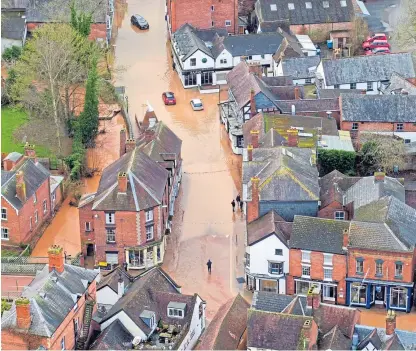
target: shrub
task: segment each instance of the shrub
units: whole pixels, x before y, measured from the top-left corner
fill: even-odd
[[[335,170],[336,170],[347,175],[355,175],[355,162],[356,156],[355,152],[346,151],[340,150],[333,150],[319,149],[318,154],[318,160],[320,172],[320,175],[323,176]]]
[[[17,60],[20,56],[22,52],[22,48],[18,46],[13,46],[6,49],[5,50],[2,56],[3,60],[7,62],[11,62]]]
[[[1,301],[1,316],[5,310],[6,311],[10,310],[11,306],[11,302],[10,304],[7,300],[3,299]]]

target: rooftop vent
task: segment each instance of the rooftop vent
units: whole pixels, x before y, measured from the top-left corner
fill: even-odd
[[[45,299],[46,297],[46,293],[44,292],[40,292],[39,295],[41,298]]]
[[[323,1],[323,8],[329,8],[329,2],[327,1]]]
[[[288,9],[290,10],[294,10],[295,8],[294,3],[288,3]]]
[[[312,3],[310,2],[306,2],[305,4],[307,9],[312,9]]]
[[[277,11],[277,5],[275,4],[270,4],[270,7],[271,11]]]
[[[56,277],[52,277],[51,280],[56,283],[58,280],[58,278]]]

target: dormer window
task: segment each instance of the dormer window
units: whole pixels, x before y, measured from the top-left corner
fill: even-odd
[[[173,318],[184,318],[185,314],[186,305],[185,303],[171,302],[168,304],[167,313],[168,317]]]
[[[152,329],[155,327],[156,323],[155,313],[153,312],[148,310],[144,310],[140,315],[140,317],[145,324],[150,328]]]

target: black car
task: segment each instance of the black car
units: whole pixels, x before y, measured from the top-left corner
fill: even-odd
[[[140,29],[149,29],[149,25],[148,23],[142,16],[138,15],[133,15],[131,18],[131,24],[138,27]]]

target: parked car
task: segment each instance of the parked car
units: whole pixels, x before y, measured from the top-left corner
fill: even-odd
[[[365,50],[371,50],[377,48],[385,48],[390,49],[390,45],[387,41],[379,40],[374,40],[376,41],[369,42],[365,42],[362,44],[362,48]]]
[[[374,48],[376,49],[368,50],[365,53],[365,55],[386,54],[387,54],[391,53],[390,49],[386,48]]]
[[[199,111],[204,109],[203,106],[202,101],[199,99],[192,99],[190,102],[193,110],[195,111]]]
[[[387,34],[381,33],[375,33],[374,35],[370,36],[367,37],[366,42],[371,42],[375,40],[382,40],[387,41],[388,39],[386,35]]]
[[[133,15],[131,18],[131,24],[139,28],[140,29],[149,29],[149,25],[147,21],[142,16],[138,15]]]
[[[173,92],[165,92],[162,94],[162,98],[165,105],[176,105],[176,100]]]

